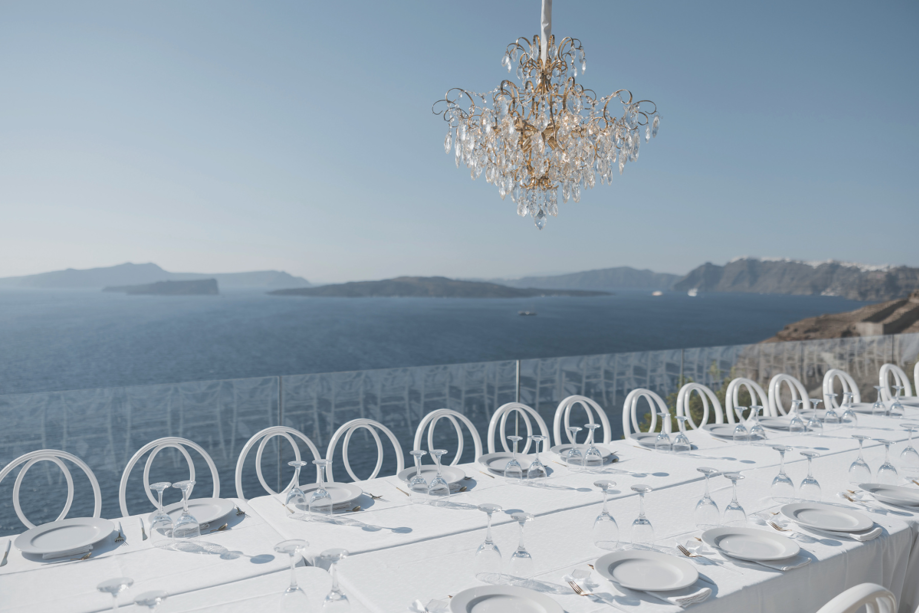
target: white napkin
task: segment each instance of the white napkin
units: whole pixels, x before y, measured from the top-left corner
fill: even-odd
[[[92,544],[84,547],[58,552],[42,554],[42,560],[48,560],[88,553],[93,550]]]
[[[645,592],[650,595],[663,601],[683,608],[703,602],[708,599],[712,592],[710,588],[704,587],[699,589],[694,585],[678,590],[672,590],[664,592]]]
[[[408,609],[412,613],[445,613],[448,611],[449,607],[448,603],[444,601],[435,599],[430,600],[425,606],[420,600],[416,600],[412,602]]]

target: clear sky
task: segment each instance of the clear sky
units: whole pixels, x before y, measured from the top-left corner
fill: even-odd
[[[151,261],[173,271],[214,272],[279,269],[324,282],[416,275],[503,277],[628,265],[675,273],[742,255],[919,265],[919,184],[916,180],[919,136],[919,2],[554,0],[553,33],[582,39],[589,67],[579,82],[603,95],[622,87],[659,104],[661,132],[613,184],[585,191],[580,203],[566,203],[541,233],[481,177],[474,181],[443,152],[444,123],[430,109],[450,86],[488,91],[508,75],[499,64],[507,43],[538,32],[540,0],[261,2],[150,0],[143,2],[0,2],[0,276]]]

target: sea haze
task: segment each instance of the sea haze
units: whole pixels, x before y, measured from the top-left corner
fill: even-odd
[[[217,296],[132,296],[92,291],[0,289],[0,394],[356,370],[483,361],[609,353],[685,347],[755,343],[773,335],[786,324],[820,314],[852,310],[866,304],[837,297],[706,293],[694,298],[674,291],[655,298],[649,290],[619,291],[613,296],[503,299],[353,298],[271,296],[261,291],[227,291]],[[538,311],[537,317],[518,317],[519,310]]]

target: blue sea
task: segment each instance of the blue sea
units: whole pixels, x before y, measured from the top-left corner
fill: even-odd
[[[814,315],[852,310],[865,304],[836,297],[768,295],[734,293],[689,295],[669,292],[655,298],[649,290],[618,291],[613,296],[506,299],[338,298],[272,296],[260,291],[226,291],[218,296],[133,296],[95,291],[6,290],[0,290],[0,394],[63,390],[485,361],[609,353],[688,347],[755,343],[773,335],[786,324]],[[518,317],[520,310],[537,311],[536,317]]]

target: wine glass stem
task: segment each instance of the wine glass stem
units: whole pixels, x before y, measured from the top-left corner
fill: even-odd
[[[487,520],[486,543],[492,543],[492,512],[487,514],[488,519]]]
[[[290,586],[289,591],[294,591],[299,589],[296,576],[295,565],[295,551],[289,554],[290,567],[291,571],[290,582]]]
[[[518,551],[522,551],[525,550],[524,541],[524,534],[525,524],[520,524],[520,535],[519,540]]]
[[[808,479],[812,479],[813,478],[812,471],[812,458],[808,456]]]
[[[188,488],[184,488],[182,492],[183,496],[183,503],[184,513],[188,515]]]
[[[782,453],[780,453],[781,458],[780,467],[780,474],[785,474],[784,463],[785,456],[783,451]]]
[[[163,489],[158,490],[158,507],[161,512],[163,509]]]
[[[639,515],[640,519],[645,517],[644,502],[644,493],[639,493],[640,507],[640,511]]]
[[[607,515],[608,513],[607,506],[608,490],[604,488],[603,493],[603,501],[602,514]]]
[[[330,563],[330,573],[332,581],[331,592],[336,594],[340,591],[337,574],[337,567],[335,562]]]
[[[324,478],[324,466],[317,466],[317,476],[319,488],[320,490],[325,489],[324,486],[325,479]]]
[[[416,474],[416,478],[420,478],[421,472],[421,470],[420,457],[417,456],[413,459],[415,459]]]
[[[709,480],[709,476],[707,473],[705,476],[705,497],[708,498],[710,497]]]
[[[736,487],[737,483],[736,481],[732,481],[732,504],[738,504]]]
[[[295,471],[291,487],[292,488],[296,487],[297,489],[299,486],[299,482],[300,468],[298,465],[296,468],[295,466]]]
[[[113,593],[113,611],[117,611],[118,609],[118,600],[117,593]]]

